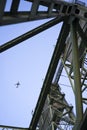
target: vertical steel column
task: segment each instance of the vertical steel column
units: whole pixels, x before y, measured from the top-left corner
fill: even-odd
[[[75,28],[76,30],[76,21],[74,20],[71,24],[71,33],[72,47],[72,51],[73,65],[74,78],[75,92],[75,96],[76,110],[76,125],[77,127],[80,122],[82,118],[83,113],[82,102],[81,86],[81,82],[80,71],[79,59],[78,48],[77,36],[76,32]]]
[[[52,130],[54,130],[54,124],[53,120],[51,124],[52,126]]]
[[[49,106],[50,112],[50,118],[52,121],[53,114],[52,113],[52,109],[51,105]]]

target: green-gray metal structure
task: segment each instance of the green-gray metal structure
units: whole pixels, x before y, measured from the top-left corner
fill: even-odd
[[[41,90],[32,119],[29,128],[19,128],[11,126],[3,126],[1,123],[0,126],[1,128],[14,129],[43,130],[61,130],[65,129],[82,130],[86,130],[87,128],[86,122],[87,120],[87,115],[86,108],[85,106],[85,111],[83,111],[83,104],[87,105],[87,97],[83,97],[84,93],[86,92],[87,86],[86,82],[87,78],[87,59],[86,55],[87,49],[87,8],[84,4],[80,2],[75,2],[71,3],[60,0],[24,0],[24,2],[32,3],[31,4],[31,9],[28,11],[19,11],[19,5],[21,1],[22,0],[12,0],[11,6],[9,11],[5,11],[5,6],[8,0],[0,0],[0,26],[3,26],[11,24],[15,24],[23,22],[27,22],[36,20],[53,18],[53,19],[46,23],[25,33],[18,37],[8,42],[1,45],[0,48],[0,53],[2,53],[8,49],[20,43],[25,40],[30,38],[47,29],[61,22],[63,22],[63,24],[59,35],[57,41],[53,55],[51,59],[47,73]],[[60,90],[61,86],[59,86],[59,82],[63,69],[65,69],[68,78],[72,87],[72,90],[75,96],[75,97],[76,116],[75,114],[74,116],[73,109],[68,103],[63,95]],[[49,121],[44,123],[44,118],[48,113],[51,117]],[[45,7],[48,9],[45,11],[41,11],[39,10],[39,6],[43,6],[43,8]],[[64,128],[60,122],[64,122],[67,125],[68,122],[68,128]],[[56,91],[55,91],[51,88],[55,88],[56,85]],[[56,106],[50,103],[55,102]],[[49,119],[45,119],[46,121]],[[42,122],[40,121],[43,120]]]

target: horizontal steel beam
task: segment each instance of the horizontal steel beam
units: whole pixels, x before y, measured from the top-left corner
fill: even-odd
[[[40,1],[40,5],[42,5],[48,7],[49,7],[50,4],[54,3],[54,9],[56,9],[60,14],[61,12],[61,16],[62,14],[67,15],[65,14],[69,15],[73,15],[77,18],[82,19],[86,21],[87,21],[87,7],[86,6],[74,3],[72,3],[64,1],[61,1],[57,0],[59,1],[55,0],[51,1],[47,0],[48,1],[42,0]],[[33,2],[33,0],[27,0],[25,1]]]
[[[9,12],[7,12],[4,10],[5,6],[6,0],[2,0],[0,3],[2,3],[1,6],[0,12],[1,16],[0,14],[1,19],[0,22],[0,26],[4,25],[13,24],[24,22],[35,20],[37,20],[42,19],[55,17],[60,16],[67,16],[74,15],[76,18],[85,20],[86,22],[87,20],[87,8],[84,6],[82,6],[75,4],[63,1],[55,1],[57,0],[49,1],[50,0],[46,1],[44,0],[42,1],[38,0],[37,2],[33,0],[29,0],[31,3],[32,1],[32,6],[31,11],[21,11],[21,13],[18,9],[20,1],[21,0],[17,0],[15,3],[15,0],[12,1],[12,4],[10,8]],[[37,8],[41,5],[45,6],[49,9],[47,11],[43,12],[42,12]],[[54,8],[55,12],[53,10]]]
[[[52,18],[60,16],[58,13],[59,12],[54,11],[52,12],[50,16],[49,16],[47,11],[40,11],[35,15],[31,15],[31,11],[26,11],[22,12],[23,11],[19,12],[15,13],[17,14],[12,14],[9,12],[5,12],[3,17],[2,18],[0,22],[0,26],[6,25],[19,23],[32,21],[37,20],[45,19]]]
[[[62,1],[51,1],[53,2],[45,1],[39,1],[39,0],[36,2],[37,1],[32,1],[32,6],[31,11],[20,11],[22,12],[18,11],[18,9],[20,0],[17,0],[16,4],[15,1],[16,0],[13,0],[11,7],[11,10],[8,12],[4,11],[3,13],[4,13],[1,21],[0,22],[0,26],[4,25],[13,24],[24,22],[35,20],[37,20],[49,18],[60,16],[62,17],[63,16],[67,16],[74,15],[76,18],[85,20],[86,22],[87,20],[87,8],[83,6],[82,7],[78,5]],[[38,10],[39,5],[44,5],[49,9],[46,11],[42,11],[42,12]],[[3,11],[2,8],[1,11]],[[52,10],[54,9],[55,11]]]

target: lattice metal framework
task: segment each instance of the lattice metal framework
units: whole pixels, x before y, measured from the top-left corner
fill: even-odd
[[[83,104],[87,105],[87,96],[84,97],[87,87],[87,55],[86,57],[87,47],[87,8],[84,3],[80,2],[74,3],[70,3],[59,0],[25,0],[25,2],[31,3],[31,10],[29,11],[19,11],[19,5],[21,1],[19,0],[12,0],[11,6],[9,11],[5,11],[6,0],[0,0],[0,26],[2,26],[10,24],[15,24],[23,22],[27,22],[35,20],[45,19],[49,18],[53,18],[53,19],[46,23],[10,41],[0,46],[0,51],[1,53],[14,46],[27,39],[61,22],[63,22],[63,23],[55,48],[45,79],[42,88],[32,119],[30,125],[28,129],[33,130],[37,129],[42,130],[44,127],[44,130],[56,130],[54,129],[62,130],[66,128],[62,127],[62,123],[66,122],[66,126],[68,122],[68,126],[72,125],[70,129],[81,130],[83,126],[84,130],[87,128],[87,126],[84,127],[86,118],[84,119],[84,114],[83,109]],[[65,69],[73,90],[74,95],[75,93],[76,111],[76,116],[74,115],[72,111],[72,107],[67,104],[67,102],[60,90],[59,82],[63,69]],[[7,126],[0,126],[1,128],[5,129],[21,129],[23,128],[18,128]],[[44,118],[49,112],[50,119],[44,123]],[[40,11],[39,6],[43,6],[47,8],[47,10],[45,11]],[[80,123],[83,119],[83,124],[80,125]],[[55,89],[57,90],[55,93]],[[54,103],[55,105],[52,104]],[[86,111],[86,106],[85,109]]]

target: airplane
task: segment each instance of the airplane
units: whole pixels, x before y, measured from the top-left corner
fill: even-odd
[[[15,84],[16,86],[16,88],[18,88],[20,84],[19,81]]]

